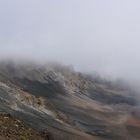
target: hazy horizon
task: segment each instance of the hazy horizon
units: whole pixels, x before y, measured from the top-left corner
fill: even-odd
[[[73,0],[69,1],[63,0],[44,0],[40,1],[36,0],[25,1],[13,0],[8,0],[4,1],[0,0],[0,12],[1,16],[0,23],[0,59],[27,59],[41,62],[50,61],[57,61],[69,65],[73,65],[76,70],[87,72],[95,71],[103,75],[106,75],[114,77],[120,77],[136,81],[140,81],[139,73],[140,69],[139,63],[140,57],[139,53],[140,47],[140,19],[139,10],[140,1],[136,0],[120,0],[116,1],[106,0]]]

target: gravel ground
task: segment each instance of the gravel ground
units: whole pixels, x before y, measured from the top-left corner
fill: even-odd
[[[2,113],[0,113],[0,140],[51,140],[51,138],[49,138],[49,133],[46,132],[42,133],[42,134],[33,129],[27,127],[20,121],[13,118],[8,114]]]

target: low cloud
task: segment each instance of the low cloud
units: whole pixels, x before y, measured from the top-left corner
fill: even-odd
[[[73,0],[69,1],[61,0],[44,0],[40,1],[36,0],[27,0],[21,1],[17,0],[8,1],[0,1],[0,6],[0,59],[29,59],[42,62],[49,61],[55,61],[74,66],[76,70],[87,72],[91,72],[95,71],[103,75],[115,77],[120,77],[135,81],[140,81],[139,73],[140,69],[139,63],[140,57],[139,53],[140,47],[140,42],[139,38],[140,34],[140,16],[139,14],[140,10],[138,5],[140,4],[139,0],[133,1],[129,0],[125,1],[118,0],[117,2],[109,0],[105,1],[89,0]]]

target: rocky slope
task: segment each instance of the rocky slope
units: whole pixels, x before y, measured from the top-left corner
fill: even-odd
[[[3,140],[47,140],[51,139],[51,135],[50,134],[46,132],[42,133],[40,133],[33,129],[26,127],[21,121],[14,119],[11,115],[7,114],[1,112],[0,115],[0,139]]]
[[[107,82],[100,79],[96,79],[88,75],[76,72],[71,68],[55,64],[41,65],[36,64],[32,63],[22,63],[0,62],[0,111],[6,112],[16,118],[23,121],[26,125],[31,127],[41,132],[48,130],[47,131],[52,134],[55,140],[95,140],[138,140],[140,137],[139,133],[140,129],[139,125],[140,117],[139,106],[139,102],[137,98],[135,98],[134,93],[131,89],[125,86]]]

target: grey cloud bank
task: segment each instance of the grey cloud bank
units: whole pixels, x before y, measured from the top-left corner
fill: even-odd
[[[110,76],[127,78],[139,81],[140,77],[139,74],[140,68],[139,63],[140,57],[139,53],[140,51],[140,10],[139,6],[140,4],[139,0],[119,0],[115,1],[109,0],[70,0],[72,1],[64,0],[23,0],[25,1],[17,0],[0,0],[0,54],[1,58],[24,58],[42,61],[54,60],[67,64],[72,64],[77,70],[84,71],[96,71],[102,74],[105,74]]]

